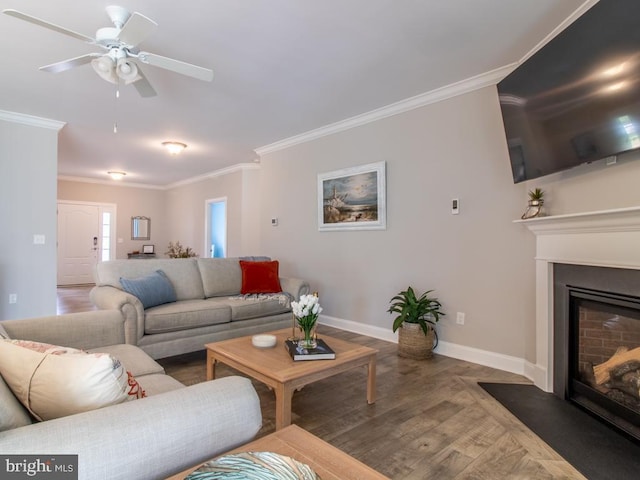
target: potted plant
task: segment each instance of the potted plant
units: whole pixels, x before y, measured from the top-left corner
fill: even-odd
[[[538,216],[542,216],[542,207],[544,203],[544,192],[541,188],[536,188],[528,192],[529,199],[527,208],[521,219],[528,219],[533,218]]]
[[[191,247],[183,247],[179,241],[174,244],[173,242],[169,242],[168,250],[164,253],[170,258],[186,258],[197,257],[197,253],[194,252]]]
[[[535,188],[534,190],[530,190],[528,194],[529,196],[529,206],[542,206],[544,202],[543,198],[544,196],[544,192],[543,190],[539,188]]]
[[[388,312],[398,314],[393,323],[393,332],[398,331],[398,356],[416,359],[425,359],[431,357],[434,346],[437,342],[437,335],[434,328],[440,317],[445,315],[441,310],[441,304],[436,297],[429,296],[434,290],[429,290],[418,297],[410,285],[407,290],[403,291],[391,298]]]

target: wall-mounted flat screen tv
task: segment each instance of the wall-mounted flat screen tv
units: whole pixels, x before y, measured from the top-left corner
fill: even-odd
[[[515,183],[543,176],[579,165],[640,148],[640,0],[601,0],[592,7],[501,81],[498,85],[499,98],[507,140],[513,177]]]

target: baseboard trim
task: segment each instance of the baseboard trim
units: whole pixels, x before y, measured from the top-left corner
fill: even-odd
[[[546,372],[541,372],[539,367],[520,358],[475,348],[444,341],[439,341],[438,346],[433,352],[446,356],[525,376],[538,385],[537,379],[546,378]],[[388,329],[364,324],[339,318],[322,315],[319,318],[319,323],[325,325],[387,341],[397,343],[397,334]]]

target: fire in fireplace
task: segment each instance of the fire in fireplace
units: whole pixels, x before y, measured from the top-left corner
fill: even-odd
[[[568,307],[569,321],[568,376],[567,395],[569,399],[608,421],[629,434],[640,439],[640,298],[622,294],[618,294],[568,286],[569,300]]]

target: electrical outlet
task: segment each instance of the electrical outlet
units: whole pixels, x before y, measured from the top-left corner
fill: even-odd
[[[465,321],[465,313],[461,312],[457,312],[456,321],[456,323],[460,325],[464,325]]]
[[[9,294],[9,302],[10,304],[14,304],[17,303],[17,294],[13,293],[14,294]]]

